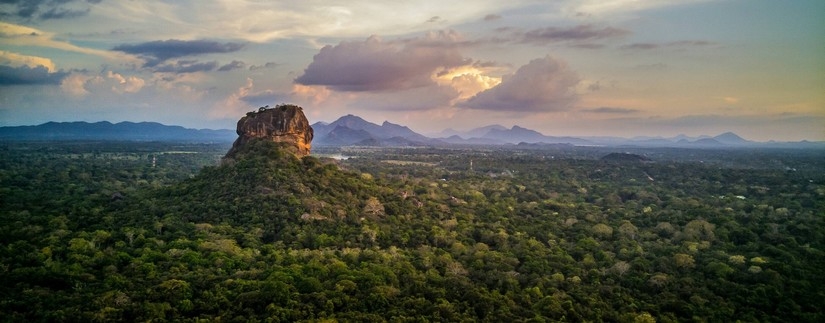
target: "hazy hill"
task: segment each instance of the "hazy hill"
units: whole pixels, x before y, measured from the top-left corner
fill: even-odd
[[[825,149],[825,142],[819,141],[779,142],[775,141],[759,142],[748,140],[732,132],[726,132],[716,136],[694,136],[656,137],[644,136],[629,138],[603,136],[593,137],[547,136],[537,131],[516,125],[508,129],[500,125],[490,125],[463,132],[447,129],[436,135],[437,139],[424,136],[406,126],[384,121],[381,126],[354,115],[346,115],[331,123],[317,122],[311,125],[314,130],[313,144],[332,146],[363,145],[375,146],[470,145],[500,145],[526,143],[567,144],[583,146],[705,148],[716,149],[739,148],[770,148]],[[128,122],[112,123],[103,121],[94,123],[84,122],[50,122],[34,126],[14,126],[0,127],[0,140],[95,140],[118,141],[174,141],[197,142],[231,142],[236,136],[235,131],[229,130],[192,129],[153,122]]]
[[[407,127],[391,123],[386,121],[380,125],[375,124],[353,115],[346,115],[329,124],[319,122],[312,125],[315,132],[315,139],[314,143],[321,145],[350,145],[370,143],[370,145],[383,145],[396,146],[398,142],[424,143],[431,141],[431,139],[415,132]],[[400,142],[398,138],[404,138]],[[397,138],[393,140],[388,140],[392,138]]]
[[[489,130],[487,134],[482,137],[486,139],[492,139],[515,144],[523,142],[530,143],[562,143],[578,145],[592,145],[593,143],[587,140],[573,137],[556,137],[544,135],[537,131],[518,126],[514,126],[510,129],[498,129],[494,128]]]
[[[466,131],[457,131],[453,129],[446,129],[438,133],[433,135],[433,137],[442,138],[450,138],[454,136],[457,136],[464,139],[476,138],[480,138],[485,136],[492,130],[507,130],[507,128],[501,125],[490,125],[476,128]]]
[[[723,144],[732,145],[748,145],[754,142],[746,140],[734,133],[730,132],[727,132],[714,137],[713,136],[713,140]]]
[[[368,131],[361,129],[356,130],[342,125],[338,125],[324,136],[315,141],[317,144],[328,145],[350,145],[354,143],[361,142],[366,140],[375,139]]]
[[[178,141],[201,142],[232,142],[236,136],[235,132],[231,130],[190,129],[179,126],[171,126],[153,122],[122,122],[114,124],[106,121],[92,123],[86,122],[50,122],[34,126],[20,126],[0,127],[0,139],[11,140],[95,140],[118,141]]]

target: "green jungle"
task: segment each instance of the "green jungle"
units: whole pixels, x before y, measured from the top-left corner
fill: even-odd
[[[234,162],[219,162],[229,145],[144,142],[0,142],[0,322],[166,322],[780,322],[825,322],[825,151],[807,150],[734,149],[728,150],[513,146],[480,148],[316,148],[312,155],[300,159],[268,141],[257,141],[245,147]]]

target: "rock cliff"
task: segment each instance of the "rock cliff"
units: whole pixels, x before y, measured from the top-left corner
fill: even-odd
[[[310,152],[313,130],[300,107],[295,105],[280,105],[273,108],[261,108],[257,111],[249,112],[237,122],[237,131],[238,137],[225,157],[232,160],[243,146],[251,140],[258,138],[278,143],[283,143],[287,150],[299,157],[307,156]]]

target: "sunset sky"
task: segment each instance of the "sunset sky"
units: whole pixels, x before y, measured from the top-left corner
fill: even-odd
[[[238,118],[260,106],[293,103],[302,106],[310,122],[331,121],[350,113],[376,123],[387,121],[408,126],[425,135],[446,129],[465,130],[492,124],[524,126],[552,136],[635,136],[716,135],[730,130],[750,140],[825,140],[825,1],[721,0],[449,1],[312,1],[208,0],[155,1],[95,0],[1,0],[0,5],[0,126],[40,124],[49,121],[152,121],[194,128],[233,129]]]

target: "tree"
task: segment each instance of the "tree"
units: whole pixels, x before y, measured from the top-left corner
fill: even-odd
[[[618,275],[618,276],[622,276],[631,268],[630,264],[624,261],[618,261],[611,267],[610,271]]]
[[[592,228],[593,233],[600,237],[605,238],[609,238],[612,236],[613,232],[613,228],[607,225],[602,223],[597,223],[599,224],[595,224]]]
[[[369,197],[365,203],[363,211],[366,215],[373,217],[380,217],[385,215],[385,210],[383,204],[375,197]]]
[[[628,221],[623,221],[623,222],[619,227],[619,233],[624,236],[634,240],[637,238],[638,230],[638,228]]]
[[[695,264],[695,260],[694,260],[693,256],[686,254],[682,253],[678,253],[673,256],[674,262],[678,269],[679,268],[693,268]]]
[[[714,232],[715,226],[712,224],[702,219],[699,219],[688,222],[685,226],[683,230],[683,235],[684,239],[691,241],[713,241],[715,238]]]

